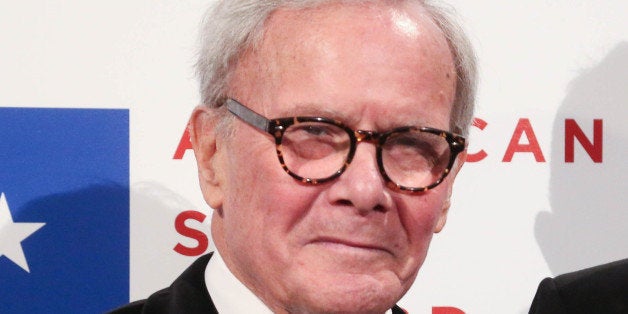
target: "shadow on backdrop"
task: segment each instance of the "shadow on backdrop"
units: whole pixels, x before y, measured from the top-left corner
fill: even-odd
[[[180,274],[187,267],[200,255],[215,249],[210,235],[211,208],[198,208],[184,197],[166,186],[157,182],[148,181],[135,183],[131,186],[131,197],[133,201],[132,230],[133,237],[131,247],[131,273],[135,281],[132,280],[131,291],[131,300],[145,298],[159,289],[169,286]],[[194,239],[180,233],[176,230],[176,221],[185,211],[195,211],[205,217],[202,223],[194,219],[185,220],[183,224],[194,233]],[[179,254],[175,249],[179,245],[199,249],[193,256]],[[201,237],[204,241],[199,241]]]
[[[628,115],[628,42],[621,42],[596,66],[585,71],[570,83],[566,97],[556,115],[553,130],[550,188],[551,212],[540,212],[536,218],[535,233],[537,241],[552,273],[555,275],[628,257],[628,215],[625,190],[628,186],[625,182],[628,173],[625,155],[627,151]],[[565,163],[565,119],[575,119],[587,138],[593,144],[593,119],[603,119],[603,161],[595,164],[576,139],[575,144],[575,159],[573,163]]]
[[[129,256],[129,188],[115,183],[91,185],[81,189],[49,195],[31,200],[16,210],[19,221],[30,221],[45,222],[45,225],[22,243],[27,254],[31,272],[17,271],[6,271],[0,274],[0,313],[100,313],[128,300]]]

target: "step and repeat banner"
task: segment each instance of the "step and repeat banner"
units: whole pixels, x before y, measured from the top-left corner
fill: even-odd
[[[48,0],[0,1],[0,313],[98,313],[147,295],[166,286],[197,257],[214,249],[209,230],[212,211],[202,199],[186,127],[187,118],[199,100],[193,69],[198,26],[209,1],[193,0],[171,1],[159,0],[109,1]],[[628,131],[628,1],[533,0],[520,2],[451,0],[477,48],[481,72],[476,118],[470,136],[469,158],[456,181],[447,227],[434,238],[428,257],[412,289],[399,303],[411,313],[526,313],[541,278],[628,257],[626,194]]]

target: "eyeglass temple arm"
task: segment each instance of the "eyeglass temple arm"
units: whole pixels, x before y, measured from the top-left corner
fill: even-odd
[[[226,106],[229,111],[247,123],[264,132],[269,132],[269,127],[270,121],[264,117],[248,108],[237,101],[232,99],[227,99],[225,103]]]

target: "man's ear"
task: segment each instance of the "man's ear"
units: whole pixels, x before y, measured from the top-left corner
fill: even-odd
[[[216,127],[220,119],[214,111],[206,106],[200,105],[193,112],[188,124],[190,138],[196,159],[197,163],[200,187],[204,198],[207,204],[220,213],[224,199],[223,188],[223,170],[224,165],[220,162],[222,160],[221,156],[224,152],[218,149],[220,145]]]
[[[441,212],[435,228],[435,233],[439,233],[444,227],[446,223],[447,219],[448,212],[451,205],[451,198],[453,186],[454,181],[456,177],[462,166],[466,160],[467,155],[467,151],[465,150],[458,155],[450,173],[445,180],[450,180],[447,184],[446,198],[443,203]]]

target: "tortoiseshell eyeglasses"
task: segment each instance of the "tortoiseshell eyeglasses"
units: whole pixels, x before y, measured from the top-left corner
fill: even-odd
[[[408,126],[396,128],[386,132],[379,132],[363,130],[354,130],[335,120],[319,117],[292,117],[268,119],[253,111],[235,100],[227,98],[224,103],[229,111],[246,123],[274,137],[279,161],[283,169],[292,177],[306,184],[318,184],[330,181],[340,176],[352,162],[358,142],[369,142],[376,145],[376,155],[379,171],[390,189],[412,192],[421,192],[435,187],[440,184],[452,169],[457,155],[465,149],[466,142],[464,137],[445,131],[433,128]]]

